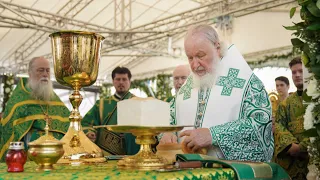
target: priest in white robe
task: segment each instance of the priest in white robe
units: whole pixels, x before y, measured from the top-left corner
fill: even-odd
[[[184,46],[192,72],[171,103],[171,116],[173,125],[193,125],[193,128],[187,128],[177,134],[171,133],[164,134],[161,139],[160,144],[181,142],[187,151],[196,153],[205,148],[208,155],[214,156],[221,159],[248,161],[269,162],[272,158],[274,147],[274,142],[272,132],[272,116],[271,104],[267,93],[262,82],[252,71],[236,47],[232,45],[228,48],[220,41],[217,33],[211,26],[205,25],[198,25],[189,29],[185,38]]]

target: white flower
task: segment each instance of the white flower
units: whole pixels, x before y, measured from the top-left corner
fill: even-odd
[[[313,128],[314,123],[313,122],[314,118],[313,117],[312,112],[315,106],[315,105],[316,104],[312,103],[307,107],[304,117],[304,128],[305,130],[309,130],[309,129]]]
[[[10,88],[6,87],[8,88],[5,88],[5,92],[8,93],[10,92]]]
[[[317,167],[313,164],[312,164],[308,166],[308,169],[309,171],[306,178],[308,179],[306,180],[316,180],[317,176],[318,176],[317,171]]]
[[[309,138],[311,143],[312,143],[317,139],[315,137],[311,137]]]
[[[11,79],[11,84],[14,84],[14,79]]]
[[[320,92],[317,90],[318,84],[317,80],[316,79],[312,79],[308,82],[310,83],[307,85],[307,95],[312,97],[314,99],[319,97],[320,96]]]
[[[8,79],[6,82],[6,84],[11,85],[11,83]]]

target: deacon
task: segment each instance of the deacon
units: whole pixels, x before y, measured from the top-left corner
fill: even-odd
[[[260,80],[252,71],[236,47],[233,45],[228,48],[221,42],[217,33],[210,25],[198,25],[188,30],[184,44],[186,53],[192,72],[176,96],[175,100],[171,106],[172,120],[172,124],[181,125],[193,125],[193,128],[178,133],[178,137],[173,133],[165,133],[159,143],[171,143],[182,142],[184,151],[188,153],[206,153],[219,159],[250,161],[270,161],[273,154],[274,144],[272,131],[271,106],[268,95],[263,84]]]
[[[303,70],[300,56],[292,60],[289,64],[292,74],[292,79],[298,91],[292,94],[286,99],[280,103],[276,116],[275,125],[275,162],[284,168],[288,173],[292,179],[297,179],[301,180],[305,179],[308,172],[307,165],[308,167],[309,159],[307,148],[309,143],[309,138],[301,134],[304,130],[304,116],[306,107],[303,103],[302,99],[303,89]]]
[[[125,134],[120,134],[109,131],[104,128],[94,129],[91,127],[101,125],[117,125],[117,102],[134,97],[134,95],[129,92],[129,90],[131,83],[131,78],[132,76],[130,70],[124,67],[116,67],[112,72],[112,76],[113,84],[116,90],[115,94],[109,97],[101,98],[103,99],[98,100],[88,113],[85,116],[82,121],[83,129],[87,136],[101,148],[104,150],[105,155],[115,154],[116,155],[121,155],[126,154],[131,155],[136,154],[139,150],[140,146],[135,143],[135,138],[131,133]]]
[[[288,78],[283,76],[280,76],[275,79],[276,87],[276,89],[279,95],[280,96],[279,101],[280,102],[284,101],[289,95],[289,91],[290,85]]]
[[[4,160],[6,152],[9,146],[9,143],[13,141],[24,141],[26,147],[30,141],[38,139],[44,132],[46,121],[48,121],[51,134],[57,139],[61,139],[67,131],[69,126],[69,121],[68,119],[70,112],[65,105],[55,93],[53,90],[52,82],[50,79],[50,65],[48,60],[42,57],[35,57],[30,61],[28,70],[29,80],[25,79],[20,79],[8,102],[1,120],[0,127],[0,159]]]

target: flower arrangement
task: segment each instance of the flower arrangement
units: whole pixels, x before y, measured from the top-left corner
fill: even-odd
[[[306,131],[303,133],[308,137],[310,137],[311,144],[308,148],[309,155],[310,155],[308,179],[319,179],[320,173],[319,174],[320,164],[320,86],[319,88],[320,82],[320,0],[297,0],[299,7],[293,7],[290,11],[290,19],[294,16],[297,8],[300,8],[300,16],[303,22],[295,23],[294,22],[294,26],[284,27],[288,30],[292,30],[295,37],[290,40],[295,49],[299,49],[302,53],[301,57],[304,65],[308,70],[311,76],[305,79],[308,84],[306,90],[307,96],[303,96],[304,103],[308,104],[304,118],[304,127]]]

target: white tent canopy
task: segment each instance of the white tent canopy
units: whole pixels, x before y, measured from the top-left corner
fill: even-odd
[[[291,50],[290,36],[291,32],[284,29],[282,25],[291,25],[292,21],[299,22],[299,16],[295,16],[291,21],[289,17],[289,9],[294,6],[295,0],[225,0],[221,1],[213,0],[120,0],[73,0],[69,1],[61,0],[0,0],[0,72],[26,73],[26,65],[31,58],[37,56],[45,56],[52,60],[50,39],[48,35],[53,32],[66,29],[92,31],[97,32],[106,37],[103,47],[99,71],[99,82],[110,80],[110,74],[113,68],[120,65],[129,67],[133,74],[133,78],[137,79],[162,73],[170,73],[176,65],[187,63],[183,48],[183,37],[188,25],[199,23],[212,24],[229,44],[235,44],[245,56],[248,61],[257,60],[267,55],[287,52]],[[225,17],[219,19],[216,17]]]

